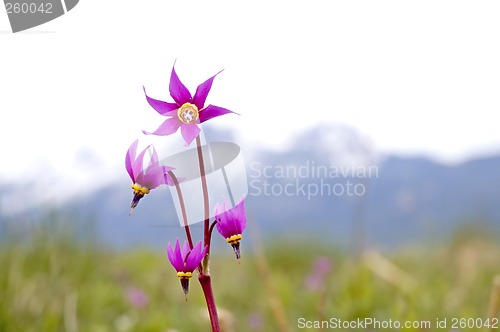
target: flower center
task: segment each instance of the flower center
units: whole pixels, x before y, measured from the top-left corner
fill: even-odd
[[[179,278],[184,279],[188,279],[192,277],[192,272],[178,272],[177,275]]]
[[[132,186],[132,188],[134,192],[134,194],[141,194],[143,197],[146,194],[148,194],[150,190],[147,188],[140,185],[136,183],[135,182]]]
[[[188,124],[194,123],[194,122],[198,120],[199,116],[199,112],[197,106],[193,104],[188,103],[184,103],[178,110],[178,117],[183,123]]]
[[[237,234],[230,237],[226,238],[226,242],[232,245],[235,244],[239,243],[242,238],[242,236],[241,234]]]

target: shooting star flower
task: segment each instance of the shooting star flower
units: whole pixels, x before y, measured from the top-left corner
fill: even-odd
[[[183,290],[186,296],[188,294],[189,284],[189,280],[192,276],[193,271],[196,269],[203,259],[205,255],[207,250],[206,246],[202,251],[201,246],[201,241],[196,244],[191,250],[187,241],[185,241],[181,250],[178,238],[176,241],[175,248],[172,247],[171,243],[168,244],[167,253],[169,261],[177,272],[177,275],[180,279],[181,285]]]
[[[234,112],[224,108],[212,105],[205,106],[205,102],[211,88],[214,79],[220,72],[216,74],[198,86],[193,98],[188,89],[183,85],[175,71],[175,63],[170,77],[169,92],[175,103],[171,103],[154,99],[149,97],[144,89],[148,103],[160,114],[169,118],[162,123],[154,132],[142,131],[146,134],[150,134],[162,136],[171,135],[181,128],[181,135],[188,146],[199,134],[200,130],[198,124],[202,123],[215,117]]]
[[[134,194],[131,204],[131,210],[129,214],[130,215],[141,199],[152,190],[163,184],[173,185],[173,181],[167,172],[173,170],[173,168],[166,166],[159,166],[158,155],[154,147],[150,146],[146,147],[139,155],[136,155],[138,143],[137,139],[130,146],[126,154],[125,163],[126,169],[133,183],[132,187]],[[151,156],[148,165],[144,169],[144,157],[146,153],[151,147]]]
[[[240,259],[240,242],[242,238],[242,234],[246,226],[246,219],[243,199],[241,199],[239,203],[233,208],[228,210],[226,201],[223,200],[222,204],[216,203],[214,215],[217,222],[216,225],[218,231],[234,249],[237,259]]]

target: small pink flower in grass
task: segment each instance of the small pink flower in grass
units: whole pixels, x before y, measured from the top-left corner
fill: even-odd
[[[264,323],[263,318],[261,314],[256,312],[252,312],[248,317],[248,325],[250,329],[255,330],[262,330],[264,325]]]
[[[328,275],[332,269],[332,264],[330,259],[326,257],[319,257],[314,260],[312,269],[311,273],[307,276],[305,280],[306,288],[311,291],[317,291],[323,289],[326,285]]]
[[[137,139],[130,146],[126,154],[125,163],[126,169],[133,183],[132,187],[134,195],[131,205],[130,215],[131,214],[142,198],[152,190],[163,184],[174,185],[173,181],[167,173],[169,171],[174,169],[170,167],[159,165],[158,156],[156,150],[152,147],[152,153],[149,162],[144,169],[144,157],[150,146],[146,147],[139,155],[136,155],[138,143]]]
[[[202,246],[201,241],[196,244],[191,251],[187,241],[185,241],[183,246],[181,250],[178,238],[176,241],[175,248],[172,248],[171,242],[168,244],[167,253],[169,261],[177,272],[177,275],[180,279],[181,285],[185,294],[187,295],[189,287],[189,280],[192,276],[193,271],[196,269],[203,259],[206,253],[207,247],[205,247],[202,251],[201,246]]]
[[[146,293],[140,289],[135,287],[131,287],[126,290],[126,297],[130,304],[139,309],[143,308],[147,306],[149,302],[149,299]]]
[[[246,226],[246,219],[243,199],[241,199],[239,203],[233,208],[228,210],[227,205],[225,200],[223,200],[222,204],[216,203],[214,215],[217,222],[216,225],[218,231],[234,249],[237,259],[240,259],[240,242],[242,238],[242,234]]]
[[[205,106],[205,102],[211,88],[214,79],[220,72],[216,74],[198,86],[193,98],[189,91],[180,80],[173,67],[171,75],[169,87],[170,95],[176,103],[171,103],[158,100],[151,98],[146,94],[146,98],[149,104],[160,114],[169,117],[153,132],[142,131],[146,134],[150,134],[162,136],[173,134],[180,128],[182,136],[188,146],[199,134],[200,130],[197,125],[215,117],[229,113],[235,113],[227,109],[212,105]]]

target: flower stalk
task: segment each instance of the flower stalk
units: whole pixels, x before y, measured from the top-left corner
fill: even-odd
[[[210,275],[200,274],[198,278],[202,288],[206,302],[210,319],[212,330],[214,332],[220,332],[220,327],[219,323],[217,310],[211,284],[211,279]]]
[[[211,280],[209,273],[210,241],[211,242],[210,220],[209,215],[209,202],[207,181],[206,180],[203,154],[200,137],[197,135],[196,140],[197,150],[203,196],[204,212],[204,244],[207,249],[205,256],[202,262],[202,268],[198,279],[203,290],[212,327],[212,331],[220,331],[217,309],[215,304],[215,300],[212,289]]]
[[[170,175],[176,189],[177,194],[179,199],[179,202],[183,219],[184,227],[186,233],[186,237],[188,241],[191,250],[194,247],[190,231],[189,225],[187,219],[187,215],[186,211],[185,204],[182,193],[179,183],[178,179],[172,171],[168,171],[168,175]]]
[[[210,224],[209,215],[209,203],[208,190],[207,183],[205,175],[205,171],[203,153],[201,144],[201,140],[199,136],[196,137],[197,152],[200,171],[200,175],[203,195],[204,215],[204,245],[208,245],[207,256],[210,254],[210,246],[209,248],[210,240],[210,235],[209,228]]]

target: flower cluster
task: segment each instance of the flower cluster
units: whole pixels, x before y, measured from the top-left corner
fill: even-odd
[[[219,331],[215,302],[213,295],[208,267],[209,263],[211,235],[214,227],[232,247],[238,260],[240,259],[240,243],[246,224],[244,202],[243,197],[234,207],[230,208],[225,200],[215,205],[213,222],[210,227],[207,181],[203,175],[200,178],[204,199],[205,216],[203,240],[194,245],[186,216],[185,210],[183,210],[184,226],[187,240],[181,245],[178,238],[174,246],[168,242],[167,253],[168,259],[179,277],[182,289],[187,296],[189,288],[189,281],[196,269],[198,273],[198,278],[204,293],[211,321],[213,331]],[[193,96],[180,80],[175,70],[175,63],[171,73],[169,90],[173,103],[152,98],[144,91],[147,101],[154,110],[166,118],[160,126],[152,132],[143,130],[143,134],[150,135],[167,136],[175,133],[179,130],[187,147],[196,139],[201,174],[204,174],[203,165],[203,154],[200,141],[197,137],[200,133],[199,125],[213,118],[234,112],[228,109],[205,103],[215,78],[220,72],[214,75],[199,85]],[[132,181],[132,188],[134,193],[130,215],[141,199],[153,189],[163,185],[175,186],[178,193],[179,203],[184,207],[184,202],[179,181],[174,173],[174,168],[168,166],[160,165],[157,152],[151,145],[137,154],[138,141],[136,140],[128,149],[125,160],[125,167]],[[149,159],[145,164],[145,156],[149,151]]]
[[[237,259],[240,260],[240,242],[242,238],[242,233],[246,226],[246,219],[243,199],[232,209],[227,209],[227,204],[225,200],[221,204],[217,203],[215,209],[215,222],[218,231],[234,249]],[[202,250],[200,241],[191,250],[186,240],[181,250],[179,242],[177,238],[174,250],[169,242],[167,251],[169,261],[177,272],[177,275],[180,279],[183,290],[186,295],[188,294],[189,281],[194,271],[201,263],[209,246],[207,246]]]

